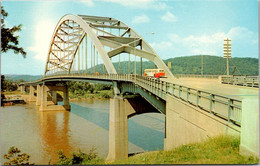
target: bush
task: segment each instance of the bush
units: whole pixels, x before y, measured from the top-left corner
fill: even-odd
[[[9,161],[10,162],[5,162],[4,165],[34,165],[32,163],[30,164],[28,161],[30,157],[28,154],[24,153],[20,154],[21,152],[22,151],[17,148],[13,146],[8,150],[8,154],[4,154],[4,159],[8,159]]]
[[[110,95],[109,94],[105,92],[101,92],[101,97],[104,98],[110,98]]]
[[[62,150],[58,151],[58,159],[59,159],[57,163],[59,165],[67,165],[82,164],[82,163],[86,164],[95,163],[95,161],[98,161],[102,159],[98,158],[97,154],[95,151],[94,153],[95,149],[96,148],[92,148],[89,152],[90,153],[84,153],[80,150],[77,152],[72,152],[71,157],[66,157],[63,152]]]

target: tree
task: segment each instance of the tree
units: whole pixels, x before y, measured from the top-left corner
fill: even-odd
[[[18,38],[20,37],[14,35],[15,32],[19,32],[20,31],[22,26],[21,24],[17,26],[13,26],[12,28],[7,28],[4,21],[5,19],[8,15],[8,14],[4,9],[2,5],[1,8],[1,16],[2,14],[1,21],[1,52],[7,52],[9,50],[13,50],[15,54],[17,54],[21,53],[25,59],[26,55],[26,53],[22,47],[18,47],[19,43]]]
[[[9,160],[9,161],[4,163],[4,165],[33,165],[33,164],[28,162],[30,157],[28,154],[24,153],[21,154],[21,150],[20,150],[17,148],[13,146],[8,150],[8,154],[4,154],[3,158]]]

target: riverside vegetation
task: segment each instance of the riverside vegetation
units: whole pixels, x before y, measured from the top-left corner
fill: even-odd
[[[170,151],[166,151],[160,150],[158,151],[146,152],[139,154],[134,155],[124,160],[120,160],[113,162],[107,162],[103,159],[99,157],[93,147],[88,153],[84,153],[79,150],[78,152],[72,152],[70,156],[65,156],[62,151],[58,151],[58,160],[57,165],[71,165],[75,164],[86,165],[103,165],[110,164],[108,165],[119,164],[255,164],[259,163],[259,158],[241,156],[239,153],[239,138],[234,137],[230,136],[217,136],[219,137],[210,138],[203,142],[199,143],[195,143],[181,146],[175,149]]]

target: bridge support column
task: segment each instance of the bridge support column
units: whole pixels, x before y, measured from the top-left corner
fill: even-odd
[[[40,91],[41,103],[39,111],[45,111],[47,106],[47,95],[48,87],[46,85],[42,85],[42,87],[40,89],[41,93]]]
[[[69,87],[65,86],[63,92],[63,106],[66,110],[70,110],[71,108],[70,104],[69,103],[69,93],[68,88]]]
[[[21,87],[20,85],[20,90],[23,95],[25,92],[25,86],[23,84]]]
[[[34,93],[35,89],[34,86],[30,86],[29,96],[29,100],[27,101],[35,101],[35,98]]]
[[[124,159],[128,157],[128,131],[127,114],[127,110],[126,105],[122,97],[117,96],[112,99],[110,99],[109,128],[109,152],[106,160],[111,161],[112,161],[120,159]]]
[[[259,101],[258,97],[249,97],[247,98],[242,100],[242,118],[241,125],[240,146],[239,151],[241,155],[248,156],[254,156],[258,157],[259,155]]]
[[[57,105],[57,91],[53,91],[51,92],[52,94],[52,102],[55,104],[53,105]]]
[[[37,94],[36,101],[36,105],[39,106],[41,105],[41,100],[42,86],[41,85],[37,85]]]

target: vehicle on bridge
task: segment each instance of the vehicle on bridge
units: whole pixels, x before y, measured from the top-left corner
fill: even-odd
[[[144,72],[144,76],[147,77],[157,77],[155,78],[165,77],[165,73],[164,69],[145,69]]]

